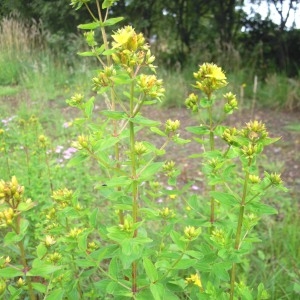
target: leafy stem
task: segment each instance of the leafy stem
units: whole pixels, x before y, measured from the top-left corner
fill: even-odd
[[[215,149],[214,136],[214,127],[212,113],[212,106],[209,106],[208,110],[209,118],[209,124],[210,132],[209,139],[210,147],[210,151],[212,151]],[[215,201],[214,197],[211,197],[210,202],[210,215],[211,231],[213,230],[213,226],[215,221]],[[211,188],[211,192],[215,191],[215,185],[212,185]],[[208,96],[208,100],[211,101],[210,96]]]
[[[237,228],[236,229],[236,235],[235,242],[234,246],[235,250],[239,250],[241,242],[242,226],[243,226],[244,212],[246,203],[246,199],[248,188],[249,176],[250,174],[248,170],[251,165],[252,161],[251,157],[248,162],[248,167],[245,172],[245,177],[243,187],[242,199],[241,199],[239,212]],[[236,263],[233,263],[231,271],[230,288],[230,300],[234,300],[234,289],[236,273]]]

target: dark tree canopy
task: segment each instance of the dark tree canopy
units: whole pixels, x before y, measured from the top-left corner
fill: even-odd
[[[143,32],[146,37],[152,42],[155,49],[160,52],[160,58],[170,66],[178,63],[182,66],[192,60],[212,60],[218,63],[225,64],[227,69],[237,65],[238,67],[245,66],[250,63],[258,68],[275,71],[284,72],[292,76],[296,75],[300,66],[300,58],[295,47],[299,47],[300,33],[299,29],[293,28],[287,28],[287,21],[293,18],[300,0],[213,0],[209,1],[203,0],[171,0],[167,1],[155,0],[119,0],[112,9],[111,14],[125,17],[124,23],[130,23],[139,31]],[[84,10],[73,11],[67,0],[2,0],[0,4],[0,17],[4,17],[13,12],[18,12],[22,18],[41,20],[45,30],[50,31],[50,40],[59,47],[67,49],[71,34],[78,34],[77,25],[89,21],[88,13]],[[260,5],[264,4],[276,11],[280,20],[279,24],[274,24],[269,15],[263,20],[259,10],[254,14],[248,16],[242,8],[250,3]],[[91,6],[93,1],[89,1]]]

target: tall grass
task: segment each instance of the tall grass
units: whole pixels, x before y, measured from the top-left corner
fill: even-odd
[[[29,23],[25,23],[18,20],[18,16],[14,15],[11,15],[2,19],[0,25],[0,61],[1,65],[0,72],[0,85],[15,84],[20,82],[22,72],[27,68],[25,67],[34,60],[36,50],[41,51],[43,50],[43,39],[40,24],[33,21]]]

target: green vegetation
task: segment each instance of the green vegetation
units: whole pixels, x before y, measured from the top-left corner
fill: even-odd
[[[95,12],[98,21],[81,25],[87,46],[77,40],[81,58],[57,55],[57,49],[50,48],[37,24],[28,26],[15,17],[3,19],[0,35],[0,60],[4,63],[0,73],[1,86],[0,161],[0,299],[191,299],[295,299],[300,293],[297,206],[293,189],[287,193],[279,174],[282,164],[270,164],[262,155],[264,148],[270,148],[279,138],[270,138],[265,125],[255,120],[244,120],[242,128],[228,127],[223,121],[230,118],[241,103],[243,109],[251,110],[255,104],[294,109],[299,105],[298,82],[279,75],[270,75],[254,89],[254,72],[238,69],[227,74],[215,64],[197,62],[173,68],[154,68],[154,57],[143,36],[129,26],[120,27],[109,35],[122,19],[105,13],[115,1],[102,1],[102,11]],[[194,142],[200,150],[187,158],[201,170],[201,186],[191,178],[183,183],[178,180],[181,168],[168,158],[168,145],[180,149]],[[163,123],[144,117],[144,105],[155,112],[162,105],[168,107],[187,107],[199,125],[180,129],[180,121],[168,119]],[[187,131],[192,135],[192,141],[184,139],[178,134]],[[72,5],[84,11],[84,1],[74,1]],[[284,212],[284,217],[276,215],[277,211]]]

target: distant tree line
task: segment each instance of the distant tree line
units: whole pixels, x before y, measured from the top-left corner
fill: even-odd
[[[262,76],[272,71],[285,73],[290,76],[299,75],[300,61],[300,29],[286,27],[287,21],[295,17],[295,13],[300,0],[180,0],[118,0],[111,11],[112,16],[125,16],[124,24],[130,24],[143,33],[153,45],[154,49],[160,53],[159,57],[166,66],[171,68],[178,65],[182,67],[191,62],[213,61],[221,64],[227,69],[242,68],[252,68],[260,70]],[[75,11],[69,6],[70,1],[66,0],[2,0],[0,4],[0,17],[2,18],[12,13],[18,13],[21,18],[28,19],[42,20],[44,30],[50,32],[48,40],[66,52],[70,46],[71,41],[78,32],[77,25],[89,21],[88,13],[83,9]],[[276,24],[268,17],[264,20],[259,11],[248,16],[242,8],[250,3],[260,5],[264,3],[277,11],[280,23]],[[93,5],[94,1],[90,1],[89,5]]]

